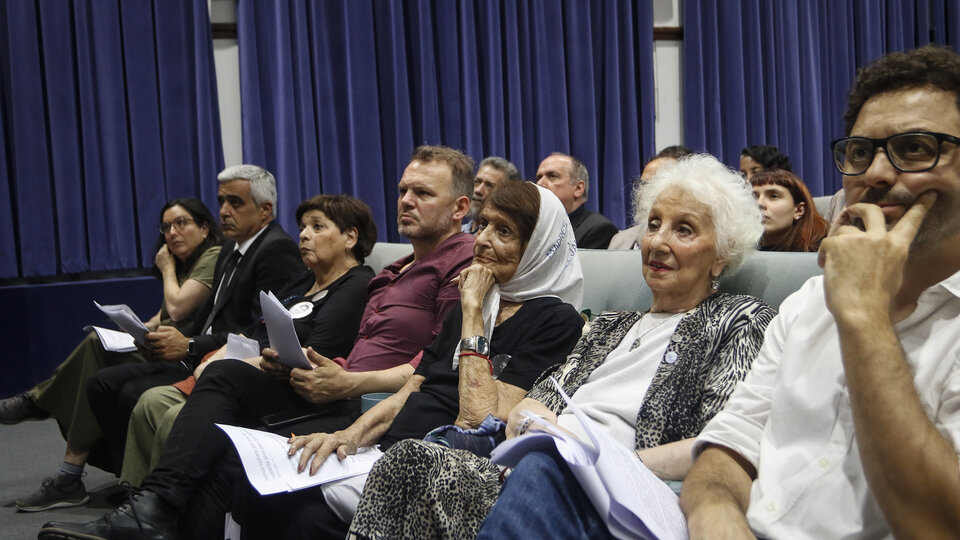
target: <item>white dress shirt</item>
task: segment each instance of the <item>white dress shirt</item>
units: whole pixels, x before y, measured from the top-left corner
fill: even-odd
[[[707,442],[734,449],[755,466],[759,475],[752,485],[747,520],[752,530],[760,537],[797,539],[872,538],[891,538],[890,528],[870,492],[862,470],[834,320],[825,305],[822,276],[811,278],[802,288],[784,301],[779,314],[766,330],[764,344],[747,378],[738,386],[723,411],[713,417],[696,442],[695,453]],[[956,450],[960,445],[960,281],[960,272],[924,291],[914,312],[894,327],[914,376],[915,386],[929,418]]]

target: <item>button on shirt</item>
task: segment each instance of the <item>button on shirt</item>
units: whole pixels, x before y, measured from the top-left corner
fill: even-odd
[[[751,529],[761,537],[798,539],[847,538],[891,538],[889,527],[869,490],[860,462],[836,327],[825,305],[822,276],[810,279],[802,289],[785,300],[778,315],[766,330],[764,345],[746,380],[737,388],[726,406],[705,428],[696,442],[696,449],[709,442],[734,449],[756,467],[759,475],[752,485],[747,518]],[[929,418],[956,449],[960,440],[960,339],[960,272],[923,292],[914,313],[894,327],[914,376],[914,382]]]

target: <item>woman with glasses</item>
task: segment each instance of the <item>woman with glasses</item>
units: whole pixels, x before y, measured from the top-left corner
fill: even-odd
[[[828,223],[818,212],[809,191],[801,179],[794,174],[784,170],[762,170],[753,174],[749,181],[761,210],[764,232],[760,241],[760,251],[773,251],[812,252],[818,250],[820,242],[828,232]]]
[[[31,419],[56,418],[67,445],[64,461],[59,470],[53,477],[45,479],[37,492],[16,501],[18,510],[31,512],[85,504],[90,499],[80,478],[91,451],[101,438],[101,433],[87,400],[85,380],[94,373],[107,366],[146,361],[138,351],[114,352],[105,350],[95,332],[91,332],[55,371],[52,376],[29,391],[0,401],[0,423],[14,424]],[[210,211],[197,198],[170,200],[161,210],[160,234],[155,257],[156,270],[163,283],[163,297],[158,311],[145,324],[151,331],[163,324],[185,329],[192,323],[193,314],[210,292],[217,258],[222,240],[221,233]]]

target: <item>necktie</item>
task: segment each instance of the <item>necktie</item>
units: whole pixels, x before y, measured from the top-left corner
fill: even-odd
[[[218,311],[219,305],[221,300],[220,296],[223,291],[230,283],[241,258],[241,254],[239,250],[234,250],[225,264],[220,283],[216,291],[214,301],[214,306],[204,325],[202,333],[210,333],[213,320]]]

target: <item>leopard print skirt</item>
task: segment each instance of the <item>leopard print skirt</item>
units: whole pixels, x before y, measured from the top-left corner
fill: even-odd
[[[488,459],[479,457],[465,450],[454,450],[432,443],[411,439],[398,442],[376,462],[367,479],[358,509],[350,527],[350,536],[377,540],[406,538],[429,539],[471,539],[475,537],[483,521],[496,501],[501,488],[499,468]]]

